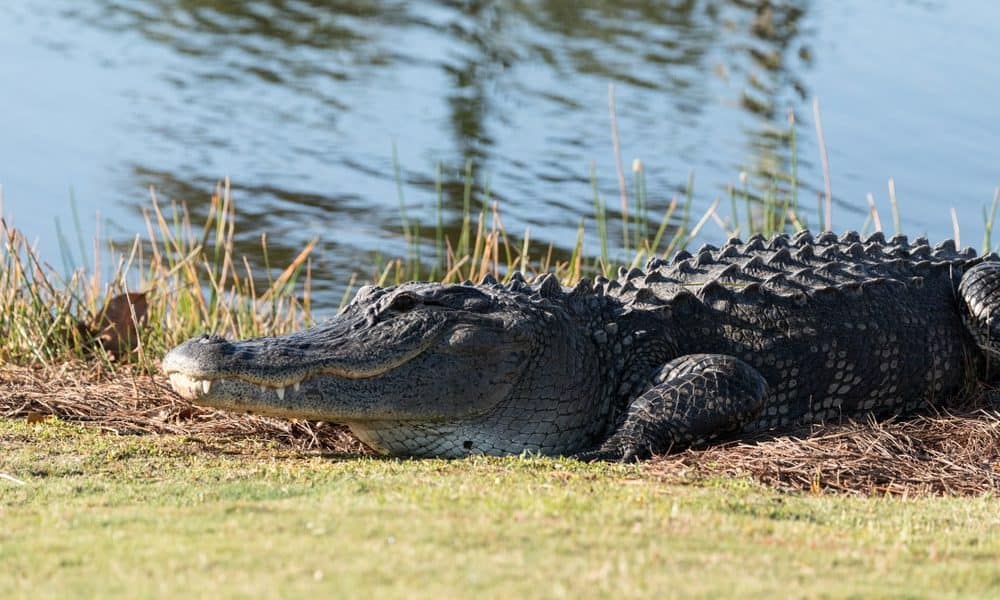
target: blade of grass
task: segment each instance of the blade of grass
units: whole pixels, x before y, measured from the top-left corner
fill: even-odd
[[[679,202],[675,196],[671,201],[666,210],[655,235],[650,245],[650,254],[655,256],[658,252],[659,246],[662,238],[669,224],[671,218]]]
[[[829,161],[825,138],[821,118],[819,100],[814,98],[813,105],[813,111],[821,162],[824,181],[825,204],[824,221],[824,230],[831,231],[833,226],[832,221],[832,190]]]
[[[894,229],[894,234],[899,235],[901,232],[901,222],[898,201],[897,202],[896,189],[894,179],[890,177],[888,183],[890,204],[891,206]]]
[[[950,211],[951,220],[953,231],[953,238],[956,246],[960,248],[961,246],[960,229],[957,212],[955,208],[951,206]]]
[[[870,215],[875,227],[875,231],[882,232],[883,230],[880,217],[877,208],[873,194],[869,193],[867,196],[867,200],[869,205]]]
[[[615,91],[614,84],[608,84],[608,100],[613,151],[621,206],[621,213],[623,237],[623,247],[626,253],[630,252],[629,227],[629,205],[623,163],[622,164],[620,141],[617,120],[615,101]]]
[[[794,213],[798,213],[798,160],[797,149],[796,122],[794,110],[790,107],[788,111],[789,135],[789,143],[791,167],[790,178],[790,197],[792,201],[792,209]]]
[[[262,301],[266,301],[284,293],[286,285],[308,257],[318,242],[318,238],[313,238],[298,254],[296,257],[273,282],[270,287],[260,298]]]
[[[471,231],[471,199],[473,187],[472,168],[472,159],[467,159],[465,167],[465,171],[463,193],[463,202],[462,225],[458,244],[456,250],[459,257],[468,254]]]
[[[983,212],[984,218],[984,237],[982,253],[985,254],[991,251],[992,245],[991,239],[996,217],[998,206],[1000,203],[1000,186],[995,189],[991,207],[988,215],[985,208]]]
[[[444,251],[443,198],[442,166],[439,161],[436,166],[435,189],[437,202],[436,207],[435,251],[436,251],[434,267],[431,272],[431,279],[436,279],[439,270],[443,267]]]
[[[600,245],[600,270],[605,277],[609,276],[611,267],[609,258],[606,210],[605,205],[601,197],[598,187],[596,175],[596,165],[592,162],[590,168],[590,178],[593,197],[595,219],[597,226]]]

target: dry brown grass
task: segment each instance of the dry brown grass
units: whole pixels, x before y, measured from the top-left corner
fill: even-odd
[[[697,481],[714,477],[749,476],[765,485],[786,491],[831,492],[858,495],[887,494],[911,496],[1000,494],[1000,413],[993,408],[966,408],[959,412],[920,416],[883,422],[865,421],[823,425],[776,437],[740,441],[658,458],[650,462],[646,473],[672,481]],[[0,368],[0,418],[42,419],[51,415],[65,420],[87,423],[114,434],[174,434],[212,442],[240,439],[270,440],[297,449],[362,455],[368,451],[344,428],[331,424],[247,416],[194,406],[173,394],[162,377],[120,372],[113,376],[97,372],[83,363],[68,363],[56,368],[37,369],[7,365]]]
[[[765,485],[782,490],[820,493],[829,491],[857,495],[902,495],[907,496],[1000,494],[1000,412],[982,409],[917,416],[880,422],[870,420],[818,425],[791,434],[727,444],[660,457],[653,461],[651,469],[668,479],[688,479],[709,476],[749,476]]]
[[[270,439],[297,449],[357,454],[367,451],[345,428],[333,424],[242,415],[193,405],[173,394],[164,377],[146,375],[124,369],[113,375],[96,372],[83,363],[67,363],[58,367],[36,368],[9,365],[0,367],[0,418],[23,418],[39,420],[52,416],[69,421],[91,424],[107,432],[122,435],[164,434],[183,435],[201,439]]]

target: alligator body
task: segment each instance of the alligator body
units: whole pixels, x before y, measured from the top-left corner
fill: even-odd
[[[528,452],[596,459],[635,459],[736,434],[870,414],[879,417],[902,414],[961,394],[969,383],[987,375],[990,361],[1000,357],[1000,328],[991,316],[1000,306],[1000,258],[957,250],[951,240],[932,248],[925,239],[870,237],[802,234],[729,240],[722,248],[705,246],[695,254],[681,253],[669,262],[652,259],[645,269],[622,270],[616,280],[583,281],[573,289],[561,287],[551,274],[527,283],[518,275],[505,285],[488,278],[477,286],[410,283],[388,288],[364,287],[340,315],[325,323],[292,335],[233,342],[209,335],[187,341],[166,355],[163,366],[177,392],[195,402],[227,409],[343,423],[375,450],[394,455],[457,457],[474,453],[501,454]]]

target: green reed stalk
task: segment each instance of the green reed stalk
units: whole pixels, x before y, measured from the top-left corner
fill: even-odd
[[[899,235],[901,232],[901,221],[894,179],[890,177],[888,183],[890,203],[891,207],[894,229],[894,234]]]
[[[596,167],[592,162],[590,170],[590,176],[594,207],[595,217],[597,225],[600,244],[600,270],[605,277],[609,276],[611,269],[609,257],[606,209],[598,188],[596,173]]]
[[[797,214],[799,210],[798,197],[798,157],[797,144],[796,121],[794,111],[790,108],[788,113],[789,129],[789,144],[791,165],[790,180],[790,193],[792,214]]]
[[[991,207],[988,214],[984,206],[983,212],[984,222],[984,238],[982,250],[983,255],[990,252],[992,247],[991,238],[998,208],[998,204],[1000,204],[1000,186],[995,189]]]
[[[444,264],[444,235],[443,212],[443,195],[442,164],[438,162],[436,168],[435,187],[437,204],[436,207],[435,252],[436,250],[435,263],[431,272],[431,279],[436,279],[438,275],[438,269],[442,269]]]

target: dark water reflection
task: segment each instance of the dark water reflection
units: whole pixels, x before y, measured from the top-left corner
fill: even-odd
[[[238,242],[252,254],[265,230],[276,254],[292,255],[313,236],[321,239],[316,265],[319,291],[334,303],[352,271],[369,272],[373,253],[404,255],[392,158],[393,144],[398,149],[407,213],[425,223],[422,233],[433,236],[438,164],[442,169],[446,227],[454,230],[461,217],[465,164],[472,163],[479,184],[500,202],[507,229],[568,247],[581,218],[592,218],[590,164],[596,163],[599,186],[610,208],[618,205],[607,108],[608,83],[615,83],[624,159],[640,156],[646,161],[654,212],[683,191],[691,169],[697,170],[696,210],[702,211],[743,170],[763,174],[789,171],[787,112],[793,110],[802,126],[799,150],[803,200],[812,205],[818,182],[808,103],[815,94],[835,100],[840,85],[857,91],[880,77],[872,72],[857,81],[816,78],[817,61],[858,61],[854,40],[865,39],[873,53],[900,41],[890,32],[880,39],[836,29],[896,20],[901,36],[920,35],[947,11],[934,3],[889,2],[876,9],[863,2],[825,3],[802,0],[416,2],[364,1],[44,0],[13,0],[0,31],[16,51],[44,77],[77,79],[67,87],[81,95],[81,123],[65,128],[39,122],[51,147],[75,147],[62,136],[105,141],[103,149],[75,148],[87,155],[80,170],[64,169],[42,153],[34,160],[0,142],[0,159],[10,159],[18,174],[0,171],[12,210],[36,192],[61,207],[59,193],[33,182],[11,187],[34,176],[74,186],[83,209],[100,208],[124,235],[135,230],[146,186],[155,186],[160,196],[186,200],[196,215],[204,214],[212,184],[224,174],[232,177],[245,235]],[[865,191],[881,191],[889,174],[905,180],[906,169],[869,173],[866,156],[836,155],[843,226],[861,226]],[[995,148],[987,147],[967,178],[978,178],[969,210],[989,201],[989,189],[1000,180]],[[41,97],[46,86],[22,79],[29,92],[0,100],[0,110]],[[949,229],[917,208],[908,214],[919,228],[943,235]],[[967,116],[970,129],[995,126],[994,107]],[[932,109],[911,97],[906,106],[918,125]],[[27,139],[28,121],[0,118],[0,125]],[[72,114],[79,108],[71,95],[50,108]],[[995,82],[981,103],[998,100]],[[874,125],[861,104],[857,119]],[[980,10],[999,12],[983,1]]]

